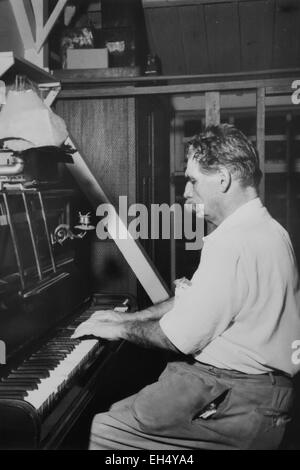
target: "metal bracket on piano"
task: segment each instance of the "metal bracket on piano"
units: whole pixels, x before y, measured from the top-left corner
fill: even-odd
[[[68,238],[72,240],[77,238],[82,239],[86,235],[88,231],[96,229],[90,222],[90,213],[82,214],[79,211],[79,225],[77,225],[73,228],[81,230],[82,231],[77,234],[73,232],[67,224],[61,224],[56,227],[53,233],[51,233],[51,243],[53,244],[58,243],[62,245]]]
[[[24,298],[28,298],[41,293],[45,290],[64,279],[70,276],[70,274],[66,272],[63,272],[49,279],[45,279],[45,280],[36,284],[34,288],[26,290],[20,292],[20,295]]]
[[[28,193],[37,192],[37,188],[34,187],[34,181],[32,181],[32,184],[28,183],[27,182],[27,187],[25,186],[24,185],[22,181],[15,182],[11,181],[1,180],[0,178],[0,192],[5,191],[8,193],[18,192],[21,193]]]

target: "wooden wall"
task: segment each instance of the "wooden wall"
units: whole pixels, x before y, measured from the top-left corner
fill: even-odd
[[[299,65],[300,57],[300,2],[296,0],[229,0],[225,2],[220,0],[160,1],[143,0],[144,9],[149,42],[152,53],[157,54],[162,62],[162,70],[165,75],[186,74],[219,73],[282,68],[291,68]]]

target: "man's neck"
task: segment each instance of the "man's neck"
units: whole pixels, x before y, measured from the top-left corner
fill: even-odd
[[[214,222],[218,227],[222,222],[239,208],[248,202],[258,197],[257,190],[253,187],[248,187],[241,190],[240,188],[227,195],[227,199],[225,199],[224,203],[220,209],[218,215],[218,219]]]

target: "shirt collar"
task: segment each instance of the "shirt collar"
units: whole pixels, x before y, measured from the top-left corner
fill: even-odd
[[[202,238],[204,242],[210,239],[215,237],[234,226],[239,225],[245,221],[249,222],[249,220],[253,219],[259,215],[262,215],[266,213],[266,210],[261,201],[259,197],[254,198],[241,206],[237,209],[231,214],[210,234]]]

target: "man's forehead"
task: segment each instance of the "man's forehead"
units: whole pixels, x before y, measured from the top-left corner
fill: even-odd
[[[193,157],[196,152],[196,151],[195,147],[191,144],[190,144],[187,149],[186,156],[186,158],[187,160]]]
[[[198,164],[197,160],[193,159],[193,156],[195,152],[193,152],[187,159],[187,163],[185,172],[185,176],[188,177],[193,176],[198,173],[200,172],[199,164]]]

